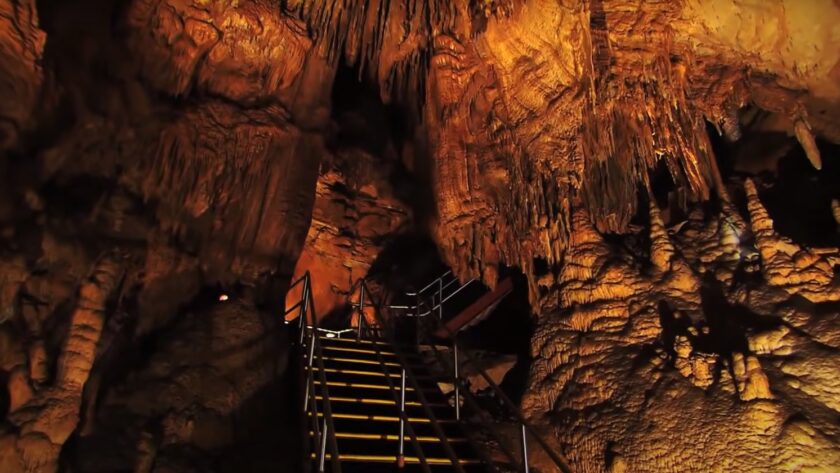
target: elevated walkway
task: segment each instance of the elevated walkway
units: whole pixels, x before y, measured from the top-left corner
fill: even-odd
[[[304,465],[307,472],[392,472],[396,471],[451,472],[520,471],[530,473],[527,457],[528,439],[535,435],[517,409],[492,380],[486,378],[521,425],[520,452],[512,452],[501,437],[487,443],[485,435],[492,427],[465,385],[465,381],[459,374],[459,354],[455,334],[485,318],[513,288],[507,279],[494,290],[477,298],[451,318],[443,319],[444,307],[464,286],[438,278],[423,290],[406,294],[417,302],[412,306],[387,306],[387,317],[382,313],[386,306],[380,301],[374,301],[364,281],[359,281],[360,298],[351,305],[359,315],[354,319],[360,326],[341,330],[327,330],[319,327],[311,291],[312,282],[308,273],[292,285],[303,285],[301,300],[286,311],[286,316],[297,310],[298,317],[286,320],[295,327],[300,364],[302,419],[304,430]],[[413,317],[416,324],[411,343],[406,343],[398,332],[399,320]],[[375,307],[376,325],[372,327],[368,317],[360,316]],[[568,471],[559,455],[548,453],[560,465],[557,471]],[[429,353],[434,353],[439,365],[429,366]],[[443,386],[454,387],[454,392],[444,392]],[[536,439],[545,450],[549,447],[540,439]]]

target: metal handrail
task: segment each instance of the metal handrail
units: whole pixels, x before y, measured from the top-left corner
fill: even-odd
[[[500,434],[493,428],[488,429],[486,424],[477,423],[479,426],[484,427],[486,431],[490,433],[498,444],[501,450],[512,464],[516,464],[516,456],[506,446]],[[464,392],[464,397],[470,404],[473,409],[477,411],[482,411],[483,409],[470,391],[467,388]],[[444,363],[443,360],[448,358],[439,351],[435,343],[431,343],[430,345],[439,364],[443,367]],[[474,423],[470,421],[461,420],[465,422]],[[498,471],[494,464],[493,468]]]
[[[426,286],[418,291],[413,293],[407,292],[406,295],[413,296],[419,295],[423,293],[432,287],[445,277],[449,275],[453,275],[454,276],[451,270],[449,270],[442,275],[437,278]]]
[[[322,398],[325,421],[325,426],[328,434],[327,437],[330,443],[331,462],[331,468],[334,473],[341,473],[340,459],[335,432],[328,386],[325,373],[324,357],[319,337],[314,334],[312,338],[317,356],[319,374],[321,385]],[[310,277],[309,292],[309,302],[312,308],[312,325],[317,333],[318,327],[319,329],[315,308],[314,297],[311,290],[311,279]],[[321,450],[321,471],[323,471],[323,465],[325,458],[325,443],[322,443]],[[313,399],[313,404],[315,403],[315,399]]]
[[[522,428],[522,439],[523,459],[522,468],[525,473],[530,471],[527,456],[527,438],[526,433],[530,433],[537,442],[560,470],[565,473],[571,473],[568,463],[561,455],[554,451],[525,418],[519,409],[490,377],[484,370],[479,368],[478,372],[491,388],[503,405],[511,411],[514,417],[520,424]],[[453,366],[455,386],[456,406],[460,403],[460,385],[465,381],[458,373],[458,363],[456,358]],[[458,357],[456,334],[439,321],[440,325],[446,332],[446,336],[453,342],[453,356]],[[449,271],[424,288],[425,290],[437,283],[442,287],[440,280],[452,271]],[[423,336],[436,351],[435,344],[431,341],[428,333],[417,334]],[[429,314],[436,308],[440,310],[442,303],[429,309]],[[471,363],[473,360],[467,354],[466,361]],[[415,312],[419,313],[419,298]],[[444,298],[441,292],[440,299]],[[442,367],[444,365],[438,360]]]
[[[319,329],[313,296],[311,288],[311,276],[308,270],[304,275],[290,285],[289,290],[302,282],[304,283],[300,301],[292,307],[299,308],[299,345],[304,348],[304,342],[307,329],[309,329],[310,338],[304,357],[304,361],[308,370],[306,374],[307,378],[306,392],[304,396],[304,411],[312,415],[314,437],[320,450],[316,456],[319,472],[323,472],[325,467],[327,443],[329,442],[331,473],[341,473],[341,468],[330,401],[323,360],[323,353],[317,333]],[[321,393],[323,405],[323,426],[319,429],[318,420],[317,400],[315,394],[313,360],[317,360]],[[311,313],[312,325],[308,326],[305,319]],[[306,462],[308,466],[311,459],[307,458]],[[291,311],[287,310],[285,316]]]
[[[425,473],[432,473],[416,434],[409,420],[409,416],[405,410],[405,393],[406,367],[402,367],[400,388],[399,395],[397,393],[387,365],[378,344],[374,343],[373,345],[378,360],[382,366],[386,381],[395,404],[399,403],[400,419],[401,424],[400,427],[399,449],[397,459],[398,467],[402,467],[404,460],[404,428],[408,431],[410,440],[415,449],[422,468]]]
[[[406,296],[416,298],[423,295],[437,284],[440,292],[437,303],[433,300],[436,293],[432,293],[432,301],[431,305],[423,303],[429,309],[421,314],[418,305],[413,306],[405,305],[389,305],[389,309],[400,309],[405,310],[415,308],[415,313],[406,313],[405,316],[410,317],[425,317],[438,310],[447,302],[472,283],[478,281],[474,277],[458,287],[455,291],[444,297],[442,292],[453,284],[458,283],[458,279],[454,277],[451,270],[440,276],[420,290],[415,292],[405,292]],[[448,275],[452,275],[452,279],[444,285],[443,282]]]
[[[478,372],[493,390],[493,391],[507,408],[511,411],[516,419],[523,427],[523,435],[526,430],[533,437],[560,470],[565,473],[572,473],[568,463],[561,455],[553,450],[542,437],[525,418],[521,411],[489,376],[484,369],[478,369]],[[444,325],[442,325],[446,331],[449,338],[454,341],[456,335]],[[523,449],[527,450],[527,441],[523,436]],[[474,362],[474,360],[466,354],[465,361],[470,362]],[[525,471],[528,472],[527,463],[527,457],[524,457]]]
[[[325,423],[323,427],[319,425],[317,403],[315,400],[310,400],[310,395],[307,394],[305,402],[309,409],[303,409],[310,415],[313,432],[313,439],[318,447],[323,444],[324,435],[327,430]],[[312,368],[309,364],[306,375],[307,383],[307,393],[312,393],[315,392],[315,388],[313,376],[311,374]],[[307,452],[307,456],[305,460],[307,466],[306,471],[309,471],[310,460],[311,453]],[[318,470],[323,472],[323,462],[321,458],[316,458],[319,466]],[[314,343],[310,345],[314,350]],[[326,416],[323,421],[326,423]],[[310,350],[310,360],[312,355]]]
[[[391,332],[387,330],[382,330],[398,358],[402,367],[404,367],[405,376],[412,385],[416,395],[437,436],[442,440],[442,446],[452,465],[455,470],[460,473],[464,473],[464,469],[457,457],[444,431],[429,405],[422,390],[405,357]],[[385,321],[381,315],[380,311],[375,310],[374,314],[381,326],[386,327]],[[361,285],[366,288],[366,282],[362,279]],[[403,418],[410,425],[407,415]],[[372,296],[371,299],[375,301]],[[375,305],[381,305],[381,303]]]

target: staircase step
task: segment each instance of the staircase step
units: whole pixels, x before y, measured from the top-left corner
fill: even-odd
[[[355,338],[337,338],[323,337],[323,336],[318,339],[323,343],[341,343],[352,344],[373,345],[375,344],[389,347],[390,345],[387,341],[379,339],[367,339],[363,338],[357,341]]]
[[[399,435],[385,435],[350,433],[338,433],[336,437],[338,451],[343,454],[390,455],[396,454],[399,449]],[[441,439],[435,436],[417,436],[417,442],[424,456],[447,458],[446,450]],[[478,458],[474,450],[466,438],[453,438],[447,440],[457,458],[470,459]],[[404,451],[406,455],[418,456],[415,446],[408,431],[406,430],[404,440]],[[314,433],[309,432],[310,439],[314,439]]]
[[[388,463],[395,464],[397,459],[396,455],[376,455],[354,454],[347,454],[339,453],[339,460],[342,462],[361,462],[384,463]],[[452,462],[447,458],[426,457],[425,459],[427,464],[432,465],[443,465],[452,466]],[[461,465],[476,465],[482,463],[477,459],[457,459]],[[415,456],[406,456],[405,459],[406,464],[420,464],[419,458]],[[327,462],[333,457],[328,452],[326,456]],[[313,453],[310,458],[315,459],[315,454]]]
[[[393,473],[397,472],[404,473],[417,473],[426,471],[422,465],[418,464],[407,464],[402,468],[397,468],[393,463],[355,462],[343,462],[341,465],[342,473]],[[487,468],[484,464],[461,465],[465,473],[486,473],[491,470]],[[453,466],[447,463],[443,465],[428,464],[428,468],[433,472],[449,472],[454,470]],[[325,466],[325,472],[330,473],[330,464],[328,461]],[[319,471],[313,466],[312,472]]]
[[[330,396],[330,400],[331,404],[342,403],[355,403],[367,405],[383,405],[395,407],[397,406],[397,402],[391,399],[387,399],[343,397]],[[406,407],[422,407],[421,402],[411,401],[406,401]],[[451,407],[449,404],[443,403],[429,403],[430,407]],[[316,400],[321,401],[324,399],[321,395],[316,396]]]
[[[347,367],[334,367],[325,365],[324,371],[328,381],[342,381],[349,382],[358,381],[363,383],[367,382],[371,382],[371,378],[391,378],[396,388],[399,388],[401,376],[401,370],[393,368],[389,369],[387,375],[385,372],[376,370],[373,366],[368,365],[356,367],[361,368],[367,367],[370,369],[355,369]],[[434,376],[414,374],[414,378],[418,381],[428,382],[430,386],[437,382],[450,382],[449,380]],[[321,368],[314,366],[313,369],[317,380]],[[311,368],[305,367],[306,371]],[[387,381],[382,383],[387,385]],[[410,384],[408,380],[406,384]]]
[[[334,387],[341,388],[348,388],[370,390],[392,391],[392,387],[386,382],[376,382],[376,380],[371,380],[368,382],[344,381],[327,379],[326,385],[330,388]],[[434,383],[430,384],[426,384],[420,383],[420,391],[434,395],[442,394],[440,390]],[[405,393],[411,393],[417,390],[411,386],[406,386]],[[321,385],[321,381],[317,376],[313,381],[316,386]],[[399,392],[400,388],[396,382],[393,387],[393,391]]]
[[[383,364],[387,366],[392,367],[400,368],[401,366],[398,362],[389,361],[381,362],[377,360],[372,360],[348,357],[336,356],[326,356],[322,359],[325,361],[332,361],[344,363],[362,364],[367,365],[380,366]]]
[[[338,387],[362,389],[381,390],[390,391],[391,389],[386,383],[380,384],[359,383],[340,381],[328,381],[326,383],[328,387]],[[406,392],[412,392],[416,390],[412,387],[406,387]],[[316,378],[313,382],[317,385],[321,385],[321,380]],[[395,385],[395,389],[398,389]]]
[[[358,341],[353,337],[347,338],[338,338],[318,337],[323,346],[335,344],[350,346],[357,345],[369,346],[374,345],[384,346],[386,350],[393,352],[393,345],[386,340],[382,339],[367,339],[363,338]],[[401,349],[405,355],[415,355],[420,351],[432,351],[432,346],[427,344],[416,345],[408,344],[398,344],[397,347]],[[436,344],[435,346],[438,350],[447,351],[452,347],[446,345],[440,345]]]
[[[378,352],[384,355],[396,356],[395,346],[391,345],[386,341],[379,341],[372,343],[368,340],[363,339],[358,342],[354,339],[324,338],[320,338],[320,343],[323,348],[329,347],[334,348],[344,348],[364,351],[360,352],[374,355]],[[396,345],[402,355],[408,357],[415,357],[419,355],[418,350],[418,346],[408,345]],[[421,348],[428,349],[431,347],[425,346]]]
[[[323,350],[328,351],[348,353],[368,355],[375,357],[379,354],[384,357],[393,358],[397,356],[394,352],[388,351],[379,351],[371,349],[346,346],[339,346],[330,344],[326,344],[321,346]]]
[[[368,360],[355,357],[329,356],[323,358],[325,368],[346,369],[350,369],[364,371],[377,371],[384,372],[383,364],[378,360]],[[418,378],[435,376],[429,370],[427,366],[421,362],[413,363],[409,362],[408,368],[414,376]],[[402,367],[396,359],[392,361],[385,361],[384,365],[386,366],[389,373],[399,375]],[[318,366],[317,360],[313,365]]]
[[[380,385],[373,383],[354,383],[348,386],[346,382],[339,384],[327,384],[330,398],[337,397],[341,398],[368,399],[373,399],[393,402],[394,396],[400,394],[395,382],[395,388],[392,392],[385,382]],[[431,404],[448,404],[448,398],[436,387],[431,386],[422,390],[426,401]],[[420,402],[417,391],[406,389],[406,401],[416,402]],[[320,382],[316,377],[315,384],[316,384],[314,394],[319,395],[323,394],[320,387]],[[373,386],[369,388],[365,386]]]
[[[369,440],[393,442],[399,441],[399,435],[393,434],[348,433],[346,432],[340,432],[335,435],[337,439]],[[442,442],[440,438],[436,436],[417,436],[417,441],[422,443],[427,442],[431,442],[435,443]],[[465,438],[448,438],[449,443],[465,443],[469,441]],[[409,441],[409,436],[407,432],[405,436],[407,444]],[[309,432],[310,437],[314,436],[314,432],[310,431]]]
[[[391,440],[375,439],[375,440],[352,438],[337,438],[338,451],[343,454],[350,454],[357,453],[379,455],[396,455],[399,450],[398,434]],[[422,442],[418,440],[419,447],[426,457],[448,457],[442,441],[438,438],[433,442]],[[470,444],[464,438],[457,442],[450,441],[449,444],[457,458],[472,459],[478,458]],[[404,444],[404,451],[406,455],[419,456],[408,432],[406,430]],[[431,438],[424,435],[422,438]]]
[[[365,346],[353,346],[348,344],[338,345],[327,344],[321,346],[324,356],[341,357],[348,357],[373,361],[378,361],[381,359],[390,362],[398,362],[402,359],[391,350],[378,352]],[[423,361],[420,354],[410,352],[402,354],[405,361],[411,364],[421,364]]]
[[[370,371],[346,369],[333,368],[325,367],[324,372],[328,374],[355,376],[384,377],[401,378],[401,374],[399,372],[386,374],[378,371]],[[319,367],[313,367],[316,372],[320,371]],[[311,368],[307,367],[305,368],[308,370]]]
[[[399,435],[399,422],[377,422],[365,420],[338,418],[333,417],[333,424],[336,432],[343,433],[377,434],[380,435]],[[448,422],[438,424],[448,438],[464,438],[465,434],[461,424],[456,422]],[[412,423],[411,426],[417,436],[437,437],[437,433],[432,423],[424,422],[426,423]],[[311,419],[311,415],[307,418]]]
[[[330,398],[332,410],[350,414],[388,416],[396,416],[400,413],[397,405],[393,403],[388,404],[356,403],[336,403],[334,399]],[[453,408],[446,404],[437,404],[429,407],[435,416],[441,418],[453,417]],[[409,416],[427,417],[425,410],[419,402],[413,402],[406,405],[406,411]],[[323,413],[323,403],[318,400],[317,410]]]
[[[386,415],[372,415],[360,414],[338,413],[334,412],[331,418],[335,419],[352,420],[366,422],[370,421],[377,422],[388,422],[399,423],[399,417],[395,415],[394,416]],[[424,417],[409,417],[409,422],[413,424],[427,424],[432,422],[431,419]],[[454,419],[437,419],[438,423],[441,424],[457,423],[458,421]],[[323,412],[318,412],[317,415],[320,419],[324,416]],[[307,416],[311,417],[312,413],[308,411]]]

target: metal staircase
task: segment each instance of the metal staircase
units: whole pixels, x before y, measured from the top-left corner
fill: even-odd
[[[499,455],[476,446],[475,431],[493,432],[478,404],[458,373],[459,353],[451,328],[444,329],[451,335],[451,349],[430,338],[444,326],[443,307],[449,299],[446,290],[460,292],[461,285],[437,279],[423,291],[408,294],[416,303],[410,306],[384,306],[384,299],[375,301],[364,280],[358,281],[359,300],[351,305],[360,313],[371,305],[375,307],[377,326],[366,325],[364,316],[357,317],[359,327],[335,331],[319,327],[312,296],[312,281],[308,272],[289,287],[302,286],[300,301],[288,309],[285,316],[297,310],[298,316],[294,321],[301,362],[302,409],[305,453],[305,471],[360,472],[420,471],[427,472],[531,471],[527,459],[528,438],[534,438],[558,465],[557,471],[568,471],[563,460],[538,437],[513,404],[485,373],[486,380],[501,396],[501,402],[516,412],[513,418],[521,423],[521,451],[517,454],[506,449],[504,439],[498,438],[493,443],[506,460],[499,460]],[[400,321],[413,318],[417,323],[409,342],[399,333]],[[439,316],[434,324],[420,329],[420,320],[431,314]],[[454,397],[447,396],[439,387],[442,383],[454,386]],[[436,357],[437,366],[429,366],[429,356],[421,356],[420,348]],[[473,317],[481,316],[472,303]],[[382,313],[386,307],[390,310],[387,318]],[[427,290],[435,285],[439,292]]]

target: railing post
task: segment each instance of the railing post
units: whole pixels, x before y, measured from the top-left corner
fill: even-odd
[[[414,314],[415,324],[417,328],[416,333],[419,341],[419,333],[421,329],[422,322],[419,316],[421,295],[420,297],[419,291],[415,296],[415,301]]]
[[[325,462],[326,446],[328,434],[328,427],[326,415],[324,417],[320,449],[319,464],[319,472],[324,473],[325,469]],[[331,462],[337,461],[334,457]]]
[[[306,363],[307,367],[307,383],[305,388],[304,405],[304,412],[308,411],[310,392],[310,382],[309,382],[313,375],[313,361],[314,355],[315,337],[316,335],[315,330],[311,331],[310,342]]]
[[[457,341],[453,340],[453,350],[454,372],[454,384],[455,402],[456,420],[460,420],[460,388],[459,365],[458,348]]]
[[[361,338],[361,334],[364,326],[365,320],[364,308],[365,302],[365,285],[362,279],[362,283],[360,285],[360,291],[359,314],[359,320],[357,330],[357,343]]]
[[[530,472],[528,460],[527,436],[526,431],[526,427],[523,422],[521,425],[521,444],[523,463],[523,469],[525,473],[529,473]]]
[[[403,366],[401,373],[400,396],[400,419],[399,442],[399,453],[397,457],[397,468],[404,468],[405,464],[404,448],[405,428],[405,400],[406,378],[406,370]]]
[[[438,317],[442,322],[443,315],[443,311],[442,307],[443,301],[443,277],[438,278]]]
[[[299,343],[302,344],[303,343],[306,326],[306,319],[308,304],[308,293],[310,290],[310,281],[307,273],[304,277],[302,292],[302,302],[300,307],[299,316],[300,331],[299,338]]]

